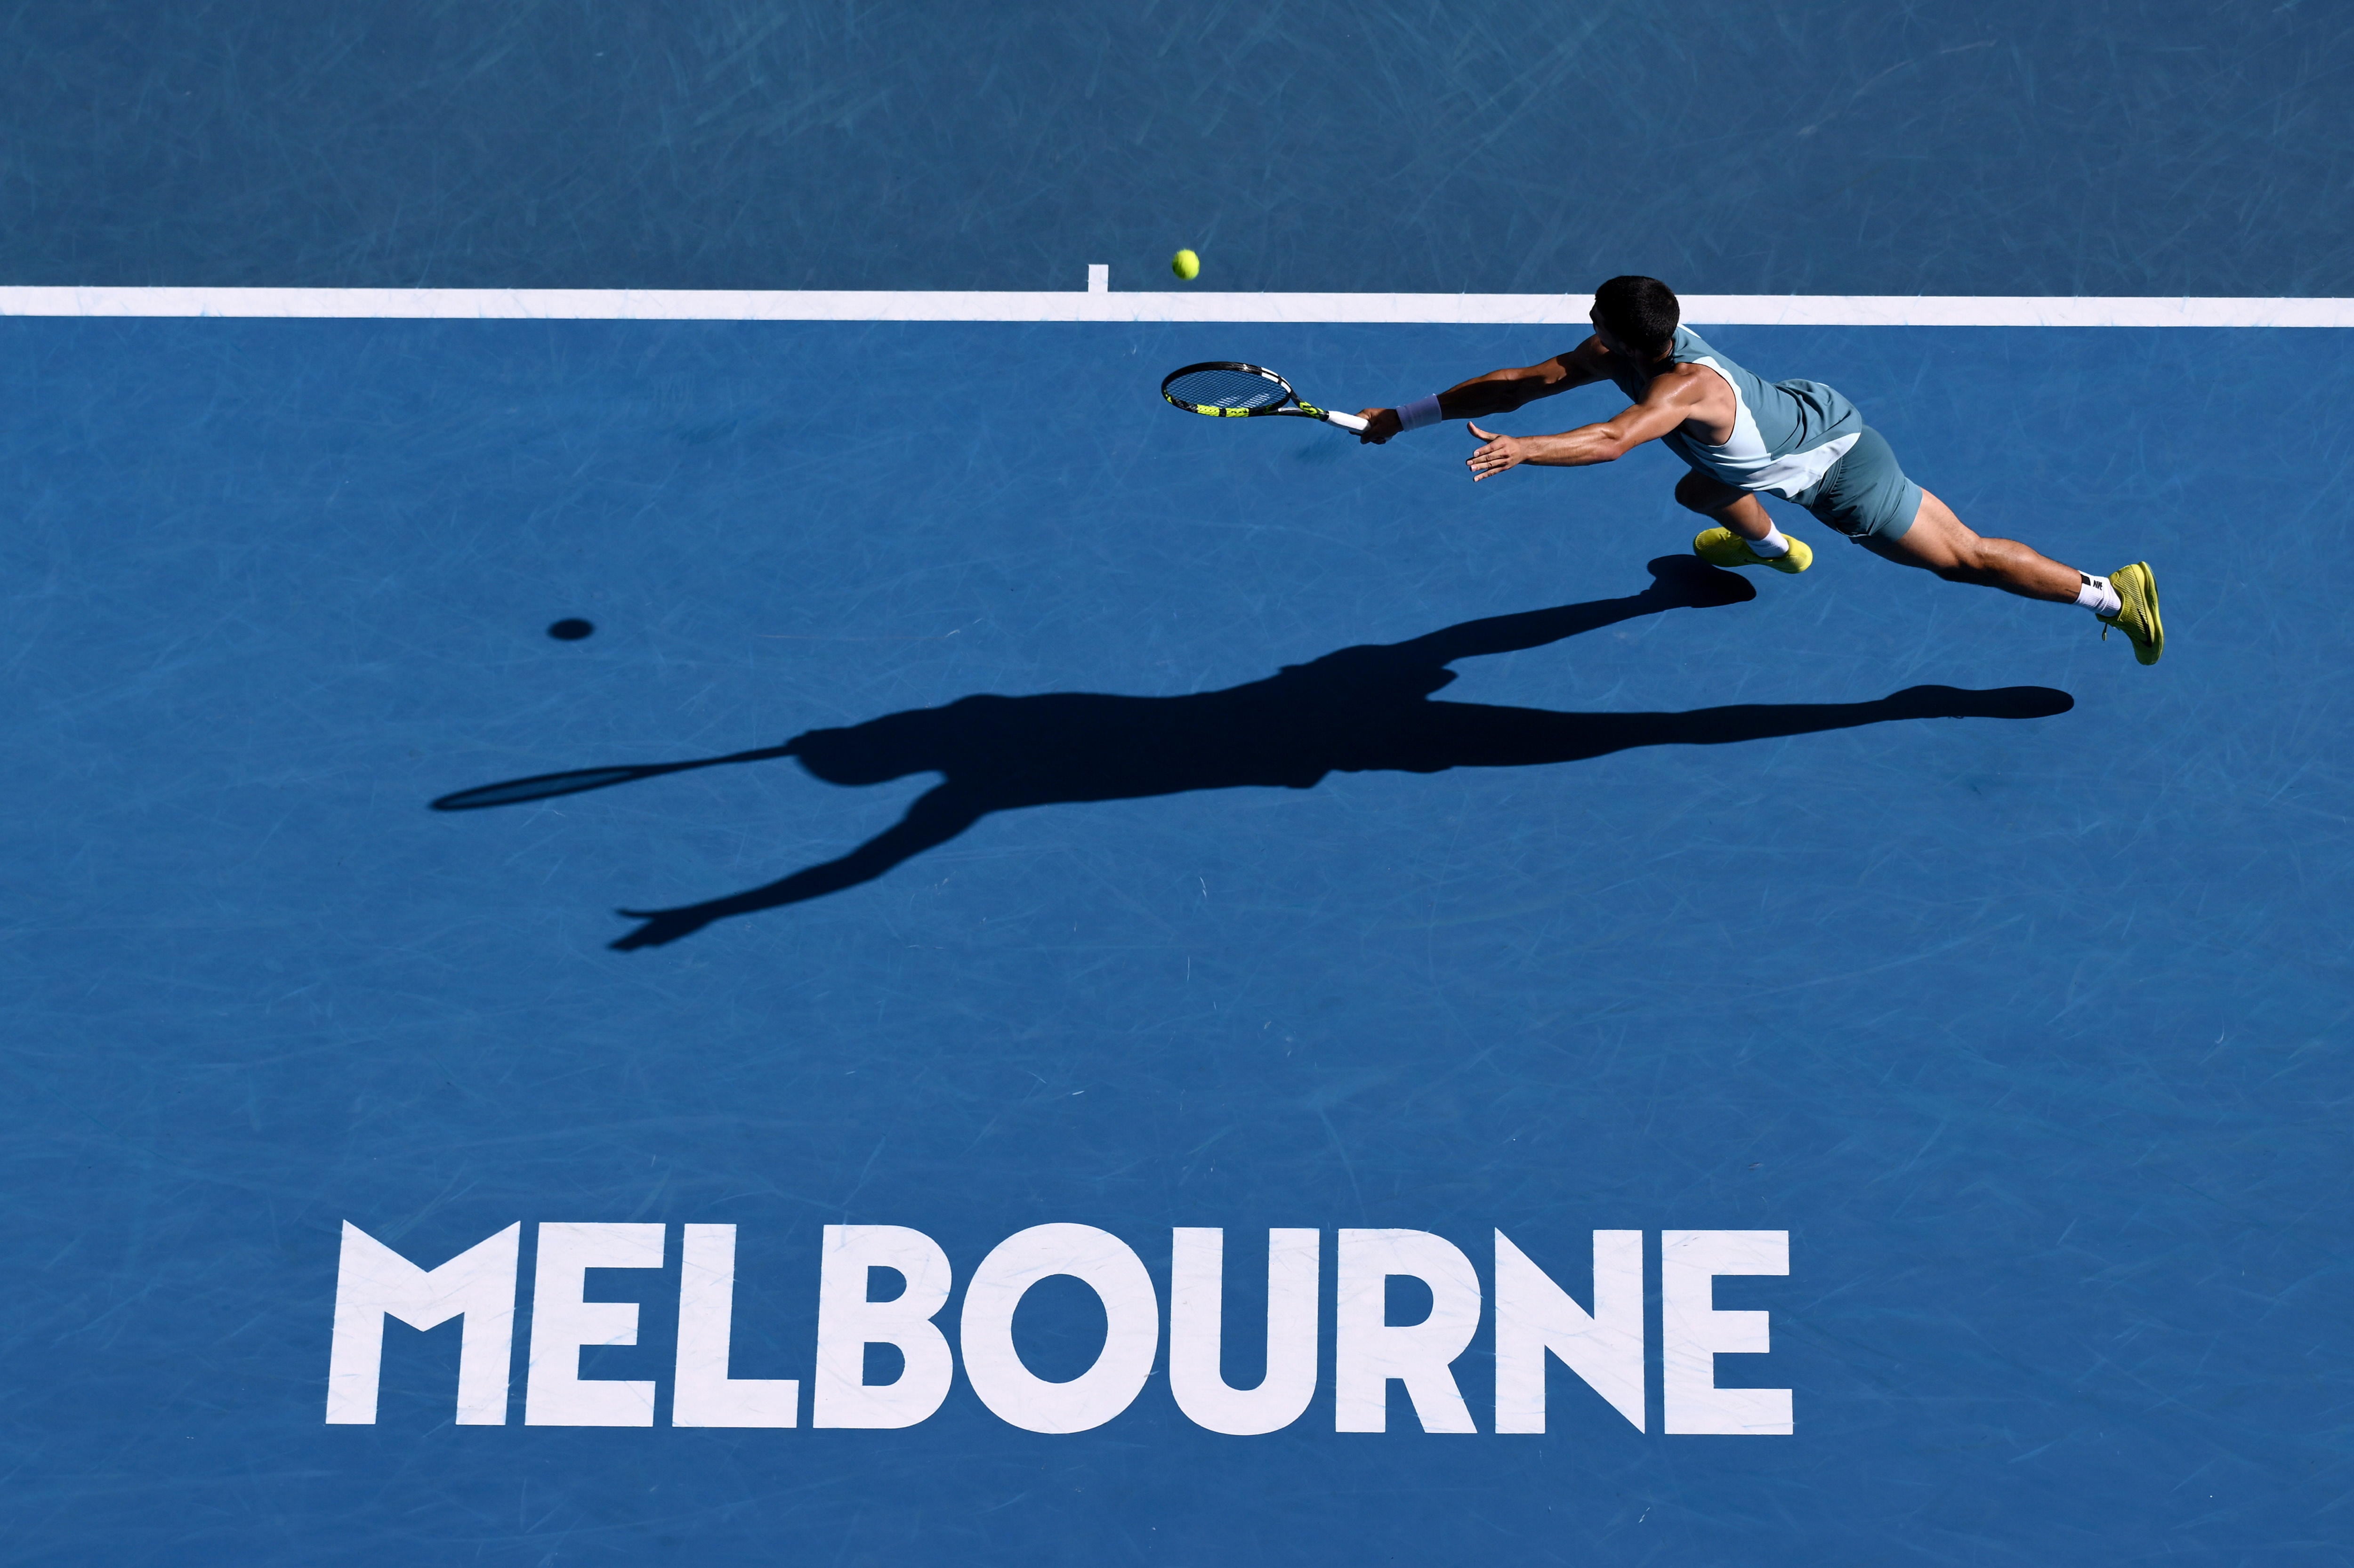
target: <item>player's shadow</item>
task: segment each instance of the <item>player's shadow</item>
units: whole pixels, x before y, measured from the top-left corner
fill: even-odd
[[[1651,561],[1652,586],[1633,596],[1465,622],[1396,644],[1346,648],[1242,686],[1171,698],[1070,692],[1015,697],[982,694],[844,727],[812,730],[757,756],[793,755],[815,777],[840,785],[872,785],[921,772],[943,776],[896,824],[846,854],[758,887],[674,909],[622,912],[644,924],[611,945],[625,950],[671,942],[717,919],[821,897],[875,879],[910,858],[952,839],[991,812],[1058,803],[1130,799],[1243,786],[1311,788],[1332,770],[1435,772],[1459,767],[1513,767],[1575,761],[1639,746],[1723,744],[1929,717],[2037,717],[2068,711],[2073,699],[2050,687],[2015,687],[1981,691],[1920,685],[1872,701],[1842,704],[1745,705],[1666,713],[1578,713],[1429,700],[1454,679],[1453,661],[1532,648],[1666,609],[1728,605],[1755,597],[1749,582],[1682,556]]]

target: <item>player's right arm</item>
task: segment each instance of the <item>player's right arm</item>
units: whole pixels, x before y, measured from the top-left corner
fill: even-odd
[[[1606,378],[1598,342],[1591,336],[1575,348],[1529,366],[1500,368],[1463,382],[1438,394],[1441,417],[1446,420],[1472,419],[1515,410],[1531,401]],[[1402,431],[1395,408],[1370,408],[1360,411],[1370,423],[1359,438],[1363,443],[1381,444]]]

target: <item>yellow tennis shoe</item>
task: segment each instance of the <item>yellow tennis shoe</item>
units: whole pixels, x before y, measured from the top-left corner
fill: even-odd
[[[2147,563],[2136,563],[2111,573],[2109,580],[2121,599],[2117,614],[2096,617],[2104,623],[2103,639],[2106,638],[2108,627],[2115,627],[2126,632],[2139,663],[2152,666],[2161,658],[2165,639],[2154,575]]]
[[[1693,553],[1711,565],[1722,567],[1737,567],[1763,565],[1789,575],[1804,572],[1810,567],[1814,556],[1808,545],[1790,537],[1788,554],[1776,558],[1759,556],[1746,540],[1723,526],[1706,528],[1693,538]]]

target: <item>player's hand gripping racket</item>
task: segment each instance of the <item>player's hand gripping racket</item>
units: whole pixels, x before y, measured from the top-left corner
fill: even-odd
[[[466,789],[433,800],[431,809],[443,811],[468,810],[553,798],[704,768],[791,756],[796,748],[794,741],[726,756],[681,762],[590,768],[511,780]]]
[[[1236,362],[1207,362],[1181,368],[1165,378],[1161,390],[1165,399],[1178,408],[1210,417],[1245,417],[1272,415],[1311,418],[1352,431],[1363,431],[1370,422],[1358,415],[1326,409],[1302,402],[1288,383],[1270,369]]]

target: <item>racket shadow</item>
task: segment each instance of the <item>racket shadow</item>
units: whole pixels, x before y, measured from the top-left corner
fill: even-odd
[[[893,714],[854,726],[809,731],[781,747],[736,757],[791,754],[816,778],[844,786],[870,785],[928,771],[942,776],[893,826],[843,856],[733,895],[670,909],[621,911],[642,924],[610,945],[622,951],[670,943],[717,920],[822,897],[863,884],[955,837],[991,812],[1032,807],[1249,787],[1311,788],[1333,771],[1438,772],[1459,767],[1523,767],[1574,762],[1646,745],[1720,745],[1926,717],[2024,718],[2060,714],[2074,705],[2068,694],[2041,686],[1978,691],[1925,685],[1864,703],[1738,705],[1661,713],[1577,713],[1430,700],[1457,676],[1447,665],[1460,659],[1529,649],[1668,609],[1730,605],[1755,597],[1749,582],[1682,556],[1651,561],[1652,586],[1635,595],[1462,623],[1399,643],[1346,648],[1241,686],[1172,698],[1085,693],[970,696],[940,707]],[[649,774],[709,763],[652,766]]]

